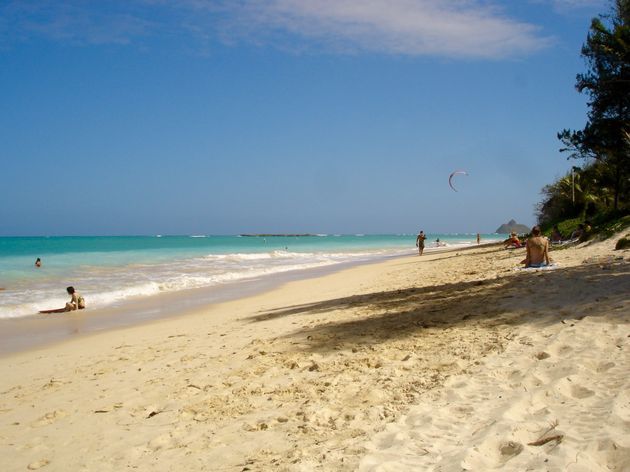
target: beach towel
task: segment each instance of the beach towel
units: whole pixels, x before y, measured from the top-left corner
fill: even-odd
[[[553,241],[551,242],[552,246],[562,246],[579,242],[579,238],[575,238],[573,239],[558,241]]]
[[[541,271],[546,270],[544,271],[550,270],[554,270],[560,267],[558,265],[557,263],[551,263],[551,264],[540,267],[520,267],[515,269],[515,270],[522,271]]]

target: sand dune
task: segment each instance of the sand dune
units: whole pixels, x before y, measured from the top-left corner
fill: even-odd
[[[551,271],[516,271],[522,252],[491,247],[401,259],[348,270],[317,279],[293,282],[266,294],[211,307],[190,315],[117,331],[110,331],[0,359],[0,450],[4,470],[246,470],[511,470],[622,470],[630,468],[629,319],[630,268],[628,252],[612,251],[614,240],[553,252],[558,268]]]

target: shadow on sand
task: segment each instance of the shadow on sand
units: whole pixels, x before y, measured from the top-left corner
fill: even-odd
[[[298,340],[308,339],[308,344],[299,343],[306,349],[314,351],[327,351],[353,345],[375,344],[422,334],[433,329],[445,330],[468,323],[482,330],[497,325],[531,323],[543,325],[586,316],[601,316],[609,314],[611,308],[627,300],[630,289],[630,265],[622,261],[617,263],[592,263],[570,268],[536,272],[516,271],[496,279],[470,281],[371,293],[282,308],[264,312],[249,318],[248,322],[260,322],[289,316],[318,315],[309,319],[311,324],[287,335]],[[346,310],[353,310],[353,314],[341,314]]]

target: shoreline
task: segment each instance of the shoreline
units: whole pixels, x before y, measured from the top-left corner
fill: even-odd
[[[248,297],[267,292],[292,281],[316,278],[355,267],[380,263],[389,260],[415,256],[409,255],[379,256],[371,260],[351,261],[338,263],[320,267],[291,270],[213,286],[173,291],[124,301],[112,306],[57,314],[36,314],[20,317],[0,319],[0,357],[14,353],[55,344],[66,340],[96,332],[119,329],[165,319],[179,317],[216,304]],[[424,255],[472,249],[473,245],[455,247],[431,248]]]
[[[523,253],[485,246],[457,252],[405,257],[352,268],[312,279],[292,281],[262,294],[206,307],[182,316],[82,337],[0,358],[0,451],[7,459],[7,470],[30,468],[106,470],[155,467],[159,470],[382,470],[431,470],[436,467],[478,470],[506,464],[514,470],[567,467],[580,451],[582,470],[622,469],[630,463],[630,437],[623,425],[630,421],[628,396],[630,279],[627,250],[613,253],[610,241],[551,252],[560,268],[549,271],[515,271]],[[555,419],[562,442],[542,447],[528,446]]]
[[[25,246],[31,246],[20,238],[13,238],[1,249],[0,262],[4,269],[0,276],[0,319],[23,318],[54,307],[63,307],[67,300],[63,287],[71,285],[78,289],[88,302],[88,309],[119,306],[131,300],[196,288],[210,288],[282,272],[320,267],[339,263],[377,259],[383,256],[413,254],[413,243],[408,237],[397,235],[384,235],[361,238],[348,236],[296,238],[282,237],[277,243],[249,242],[245,238],[229,237],[206,238],[178,237],[164,243],[149,237],[133,238],[101,237],[76,241],[72,237],[53,244],[49,238],[41,238],[32,244],[31,253],[44,256],[42,268],[34,269],[30,256],[25,255]],[[460,235],[450,243],[456,246],[470,244],[465,235]]]
[[[214,286],[188,289],[162,293],[125,301],[113,306],[56,314],[37,314],[21,317],[0,319],[0,357],[34,349],[46,347],[99,332],[121,329],[185,316],[200,310],[209,309],[214,305],[246,298],[266,293],[293,281],[306,280],[324,276],[355,267],[380,263],[384,261],[408,256],[385,256],[376,260],[344,262],[327,266],[305,269],[298,269]]]

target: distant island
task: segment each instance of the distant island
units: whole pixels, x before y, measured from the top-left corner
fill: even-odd
[[[315,234],[240,234],[241,237],[303,237],[316,236]]]
[[[508,234],[512,232],[521,233],[529,233],[531,229],[527,226],[522,224],[518,224],[513,218],[507,223],[503,224],[494,232],[501,234]]]

